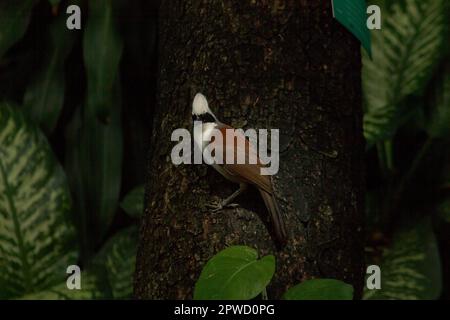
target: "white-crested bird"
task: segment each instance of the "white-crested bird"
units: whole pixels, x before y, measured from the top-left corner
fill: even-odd
[[[209,146],[214,149],[215,155],[222,153],[223,164],[217,163],[212,163],[213,168],[215,169],[228,180],[240,185],[239,189],[230,196],[213,207],[215,211],[219,210],[227,206],[250,185],[255,186],[259,191],[269,212],[271,222],[273,227],[275,238],[279,245],[284,245],[287,240],[287,235],[285,225],[276,200],[270,176],[261,174],[261,170],[264,166],[256,154],[256,150],[245,136],[235,131],[233,139],[230,141],[226,139],[228,129],[235,130],[231,126],[221,123],[210,109],[206,98],[202,93],[197,93],[193,101],[192,110],[192,117],[194,124],[194,142],[197,148],[203,152],[205,148]],[[245,152],[245,159],[249,160],[251,155],[256,157],[256,163],[253,164],[247,160],[244,164],[238,164],[237,159],[239,152]],[[234,152],[234,163],[228,163],[225,161],[227,152]],[[214,134],[215,129],[221,132],[222,139],[218,140],[222,145],[215,143]]]

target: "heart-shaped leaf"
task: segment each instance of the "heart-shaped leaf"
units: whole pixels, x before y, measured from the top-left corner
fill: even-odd
[[[264,290],[269,283],[273,276],[275,271],[275,257],[271,255],[259,259],[256,250],[245,246],[232,246],[220,252],[208,261],[201,274],[195,286],[194,299],[199,300],[228,300],[232,299],[239,300],[246,300],[254,298]]]

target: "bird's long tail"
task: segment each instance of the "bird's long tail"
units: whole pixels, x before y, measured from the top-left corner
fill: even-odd
[[[267,208],[269,212],[272,224],[273,224],[274,234],[279,246],[284,246],[287,241],[287,234],[285,224],[280,212],[275,196],[265,191],[260,189],[260,192]]]

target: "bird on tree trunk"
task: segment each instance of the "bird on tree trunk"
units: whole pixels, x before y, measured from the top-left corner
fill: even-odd
[[[240,185],[239,189],[230,196],[219,203],[214,203],[209,205],[214,211],[218,211],[228,206],[233,206],[232,201],[247,189],[248,185],[252,185],[257,188],[261,195],[268,210],[277,245],[281,246],[285,244],[287,240],[287,234],[285,224],[281,215],[274,192],[273,185],[269,175],[263,175],[261,170],[266,167],[261,162],[256,152],[255,148],[245,136],[231,126],[221,123],[210,109],[206,98],[202,93],[197,93],[194,99],[192,109],[192,117],[194,124],[194,141],[195,145],[202,153],[207,163],[209,164],[223,176],[230,181]],[[215,155],[212,157],[205,156],[209,153],[203,152],[208,148]],[[253,159],[255,160],[242,163],[238,159]],[[217,161],[218,157],[221,159],[232,159],[231,163],[228,161]]]

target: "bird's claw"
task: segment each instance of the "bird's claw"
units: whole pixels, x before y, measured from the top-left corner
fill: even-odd
[[[208,204],[207,203],[206,208],[210,209],[214,213],[219,211],[222,210],[223,206],[222,206],[221,202],[213,202]]]
[[[212,212],[216,212],[221,210],[223,208],[222,203],[221,201],[213,201],[207,204],[206,203],[206,208],[210,209]]]
[[[207,204],[206,203],[206,207],[212,211],[214,213],[215,213],[224,209],[225,208],[235,208],[239,206],[239,205],[234,203],[230,204],[224,204],[223,201],[212,201],[211,203]]]

